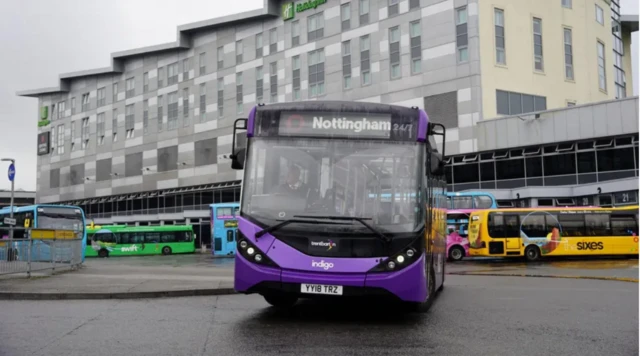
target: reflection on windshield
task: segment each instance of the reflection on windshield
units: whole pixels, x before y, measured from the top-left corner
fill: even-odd
[[[390,232],[412,231],[422,218],[419,200],[419,188],[421,152],[417,143],[382,142],[355,140],[342,140],[274,138],[260,138],[253,141],[248,155],[243,192],[242,212],[268,225],[275,224],[276,220],[291,219],[294,215],[343,216],[370,218],[370,223]],[[294,225],[298,228],[315,229],[314,225]],[[323,229],[341,229],[333,225],[326,225]],[[350,228],[361,229],[361,224],[354,223]]]
[[[72,230],[77,232],[77,238],[83,238],[84,225],[81,219],[77,217],[71,215],[67,216],[63,215],[50,215],[39,213],[37,217],[38,221],[38,228],[44,229],[67,230]]]

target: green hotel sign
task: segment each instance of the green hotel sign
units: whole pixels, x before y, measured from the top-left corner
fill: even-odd
[[[282,16],[284,21],[289,20],[294,18],[296,12],[299,13],[311,9],[315,9],[320,5],[325,4],[328,0],[309,0],[297,3],[291,2],[286,3],[282,5]]]

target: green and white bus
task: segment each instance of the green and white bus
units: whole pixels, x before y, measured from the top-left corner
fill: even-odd
[[[138,226],[132,227],[121,225],[105,225],[101,226],[87,226],[87,238],[86,257],[128,256],[153,255],[161,254],[165,255],[191,253],[195,253],[195,236],[191,225]]]

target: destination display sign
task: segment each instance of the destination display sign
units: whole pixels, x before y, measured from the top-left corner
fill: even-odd
[[[395,118],[390,114],[345,112],[341,113],[321,112],[290,112],[282,111],[278,117],[273,116],[259,119],[257,136],[285,136],[308,137],[339,137],[405,140],[415,141],[417,130],[417,118]]]
[[[224,223],[224,227],[227,228],[237,228],[238,226],[238,221],[236,220],[225,220]]]

